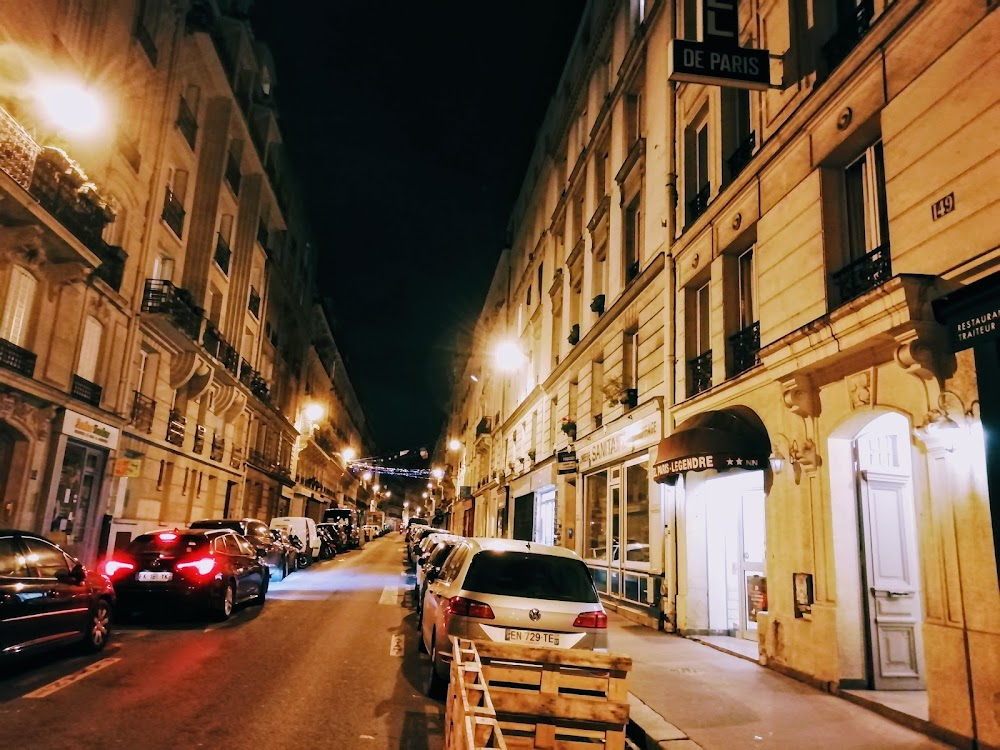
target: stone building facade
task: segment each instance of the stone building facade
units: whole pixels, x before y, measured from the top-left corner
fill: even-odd
[[[303,437],[302,413],[313,403],[304,384],[318,382],[308,369],[316,357],[339,358],[329,328],[322,340],[312,335],[323,312],[312,306],[315,243],[308,231],[284,156],[275,111],[275,70],[268,51],[256,41],[236,2],[99,3],[68,2],[12,5],[0,23],[6,80],[0,89],[0,311],[0,516],[2,525],[41,531],[90,562],[152,527],[186,524],[198,518],[308,514],[320,519],[323,507],[358,493],[341,475],[338,490],[315,502],[296,489],[328,471],[326,463],[349,445],[360,451],[370,436],[345,372],[325,376],[323,408],[309,431],[340,419],[337,443],[304,474],[292,471]],[[51,83],[70,80],[100,95],[106,121],[85,135],[43,117],[41,95]]]
[[[607,0],[588,4],[513,215],[504,334],[518,340],[530,363],[506,379],[500,419],[488,425],[496,479],[512,499],[503,533],[566,544],[585,558],[607,603],[639,621],[681,633],[725,635],[757,642],[760,662],[831,690],[913,691],[916,708],[906,720],[962,746],[999,747],[1000,619],[996,547],[1000,461],[996,440],[1000,406],[987,384],[997,375],[996,254],[1000,243],[996,69],[1000,56],[1000,19],[990,1],[927,1],[678,3]],[[698,80],[678,74],[676,39],[711,46],[716,10],[736,8],[726,55],[741,47],[768,51],[770,86],[748,90],[721,71]],[[464,439],[466,460],[484,435],[473,434],[475,399],[457,399],[448,430]],[[612,378],[638,392],[612,408],[595,396],[594,384]],[[558,534],[550,534],[538,510],[547,489],[554,486]],[[573,422],[574,431],[551,430],[552,418]],[[585,309],[601,292],[605,295],[601,314]],[[540,264],[544,280],[528,300]],[[537,412],[543,429],[525,428]]]

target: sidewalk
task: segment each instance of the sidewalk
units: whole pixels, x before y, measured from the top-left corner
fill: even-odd
[[[821,691],[752,662],[686,638],[655,631],[608,612],[610,650],[632,656],[633,666],[629,679],[632,707],[630,733],[641,750],[733,750],[770,748],[776,750],[822,749],[851,750],[946,750],[949,746],[895,723],[849,701]]]

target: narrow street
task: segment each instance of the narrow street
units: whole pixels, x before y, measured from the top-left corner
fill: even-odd
[[[0,681],[0,747],[80,748],[257,747],[288,748],[398,748],[432,750],[442,747],[441,705],[424,697],[421,689],[427,664],[417,652],[412,610],[404,606],[403,546],[398,535],[390,535],[272,584],[264,608],[242,607],[222,625],[192,618],[142,619],[117,628],[112,644],[97,658],[59,652],[16,665]]]

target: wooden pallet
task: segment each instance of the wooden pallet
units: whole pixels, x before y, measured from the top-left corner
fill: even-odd
[[[454,657],[449,702],[449,720],[446,724],[446,748],[493,747],[489,745],[447,743],[449,725],[461,726],[470,716],[477,720],[475,742],[487,742],[496,737],[503,748],[543,748],[556,750],[622,750],[625,746],[625,730],[628,722],[627,677],[632,661],[627,656],[568,649],[531,648],[501,643],[452,639]]]

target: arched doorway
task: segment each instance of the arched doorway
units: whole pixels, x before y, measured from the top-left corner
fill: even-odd
[[[15,526],[18,509],[20,493],[29,446],[27,439],[17,430],[0,420],[0,526]]]
[[[838,612],[842,618],[841,669],[872,690],[923,690],[925,681],[922,636],[922,601],[914,497],[910,421],[894,411],[880,414],[857,415],[834,432],[830,439],[831,477],[837,581]]]

